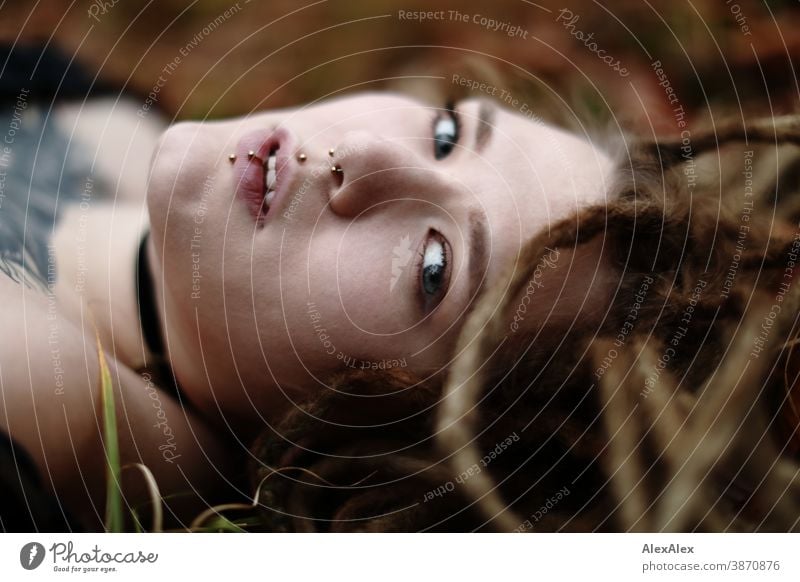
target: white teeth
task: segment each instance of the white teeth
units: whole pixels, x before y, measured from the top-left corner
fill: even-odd
[[[276,152],[272,151],[269,156],[267,161],[264,165],[265,169],[264,177],[265,193],[264,204],[267,209],[274,198],[275,193],[274,189],[276,184]]]

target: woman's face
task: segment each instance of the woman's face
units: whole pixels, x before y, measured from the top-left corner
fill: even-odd
[[[453,111],[394,94],[370,93],[329,100],[307,107],[270,111],[228,121],[175,124],[165,133],[154,156],[148,191],[157,284],[164,299],[167,341],[178,380],[196,404],[222,408],[246,416],[278,409],[288,393],[292,399],[325,388],[324,379],[335,370],[401,368],[425,376],[445,367],[466,314],[482,285],[495,283],[529,238],[580,207],[603,201],[613,164],[587,141],[481,98],[458,101]]]

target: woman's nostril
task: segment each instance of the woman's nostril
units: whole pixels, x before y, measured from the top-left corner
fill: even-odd
[[[331,168],[331,172],[333,175],[336,182],[337,187],[342,185],[343,181],[343,176],[344,172],[340,164],[336,163]]]

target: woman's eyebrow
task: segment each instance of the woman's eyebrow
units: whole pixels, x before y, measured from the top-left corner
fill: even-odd
[[[468,273],[469,293],[467,297],[468,305],[465,313],[469,312],[474,305],[484,286],[487,279],[488,261],[489,257],[487,252],[488,242],[487,229],[483,211],[477,208],[471,208],[468,213],[469,233],[469,254]]]
[[[478,122],[475,134],[475,144],[474,148],[476,152],[480,153],[486,146],[492,135],[494,124],[494,120],[497,109],[496,105],[487,99],[482,99],[480,103],[478,114]]]

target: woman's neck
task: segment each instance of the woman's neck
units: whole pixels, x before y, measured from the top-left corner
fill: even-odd
[[[148,356],[139,321],[138,301],[136,291],[136,273],[139,245],[147,227],[147,213],[144,203],[138,204],[114,205],[110,203],[92,202],[68,207],[64,211],[52,241],[55,249],[58,278],[53,290],[60,309],[86,333],[93,334],[95,325],[106,350],[127,366],[135,369],[143,366]]]

